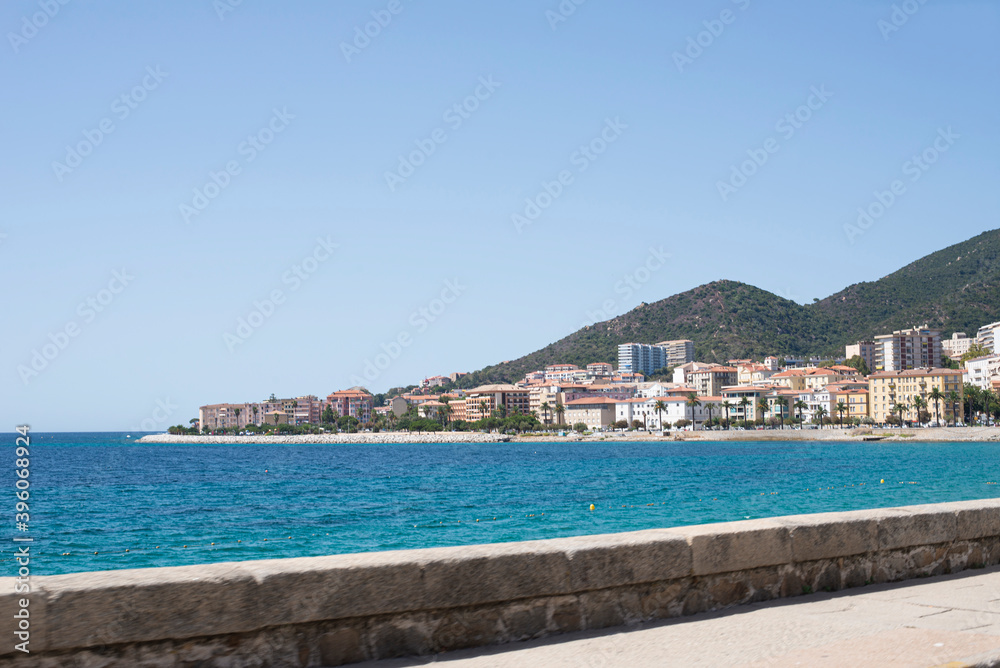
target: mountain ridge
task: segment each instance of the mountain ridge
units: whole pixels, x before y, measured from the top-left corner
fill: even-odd
[[[485,367],[460,379],[464,388],[490,382],[514,382],[531,371],[556,363],[617,362],[617,345],[628,342],[652,343],[674,339],[693,339],[697,361],[722,362],[732,358],[761,358],[767,355],[842,355],[844,345],[903,328],[925,324],[941,330],[945,337],[958,330],[974,335],[979,326],[1000,319],[1000,230],[991,230],[925,256],[875,281],[855,283],[815,303],[804,305],[742,282],[725,279],[713,281],[648,304],[644,303],[619,316],[584,327],[540,349],[516,359]]]

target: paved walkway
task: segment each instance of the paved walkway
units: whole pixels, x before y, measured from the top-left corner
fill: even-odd
[[[817,667],[838,666],[921,667],[1000,666],[1000,569],[992,568],[951,575],[779,600],[634,627],[568,634],[536,641],[450,653],[419,659],[381,661],[358,665],[381,668],[442,664],[443,668],[578,668],[598,668],[664,666]]]

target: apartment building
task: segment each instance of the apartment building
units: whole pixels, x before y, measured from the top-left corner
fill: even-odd
[[[869,370],[874,370],[876,361],[876,344],[874,340],[867,340],[863,341],[859,341],[855,344],[845,346],[845,358],[849,359],[857,355],[863,359]]]
[[[983,346],[992,353],[1000,352],[996,345],[996,341],[997,331],[1000,330],[1000,322],[994,322],[980,327],[977,333],[975,342]]]
[[[675,384],[687,384],[687,378],[690,373],[707,369],[721,365],[710,363],[688,362],[688,363],[675,367],[672,373],[672,379]]]
[[[613,365],[609,363],[599,362],[586,365],[586,370],[588,378],[604,378],[613,376],[614,370]]]
[[[831,400],[835,414],[837,404],[842,402],[847,406],[847,410],[844,414],[844,420],[847,421],[859,420],[870,417],[868,401],[869,393],[868,388],[839,387],[831,386],[827,388],[831,396]]]
[[[968,360],[964,364],[968,378],[968,382],[982,389],[993,389],[993,382],[1000,379],[1000,355],[992,354],[990,355]]]
[[[952,391],[957,392],[960,402],[964,396],[961,370],[935,368],[906,370],[877,372],[869,376],[869,413],[876,423],[885,423],[888,417],[895,415],[894,408],[896,404],[903,404],[910,408],[902,414],[905,420],[916,420],[917,416],[912,397],[919,396],[928,402],[930,415],[934,414],[933,401],[927,397],[936,388],[946,396]],[[945,406],[941,405],[940,410],[943,417]],[[947,400],[939,403],[947,404]]]
[[[592,431],[601,430],[610,426],[616,420],[616,399],[604,397],[586,397],[566,402],[564,406],[564,422],[569,425],[584,424]]]
[[[199,424],[202,429],[214,430],[224,428],[242,428],[254,421],[250,403],[235,404],[231,403],[220,403],[222,404],[207,405],[199,407]]]
[[[953,360],[957,360],[967,353],[973,343],[976,343],[977,339],[968,337],[965,332],[957,332],[952,334],[951,339],[946,339],[941,341],[942,350],[942,354]]]
[[[494,412],[500,410],[510,415],[516,412],[527,414],[530,410],[530,397],[528,388],[521,388],[508,384],[490,384],[477,387],[467,392],[465,408],[465,419],[470,422],[493,416]]]
[[[371,415],[374,404],[374,397],[362,388],[358,387],[353,387],[347,390],[332,392],[327,398],[327,403],[335,414],[341,416],[353,416],[362,423],[368,423],[371,419]]]
[[[685,340],[673,340],[660,342],[655,345],[664,349],[666,357],[666,366],[672,367],[688,363],[694,361],[694,342],[691,340]]]
[[[744,420],[752,421],[757,419],[758,415],[757,403],[760,398],[764,397],[776,387],[772,386],[757,386],[742,385],[725,388],[721,394],[722,401],[728,401],[734,406],[730,410],[730,417],[731,421]],[[745,405],[740,404],[745,397],[749,402]]]
[[[941,366],[941,346],[940,331],[929,329],[926,325],[922,327],[895,331],[891,334],[876,336],[874,339],[876,344],[875,353],[875,366],[871,368],[876,371],[893,371],[922,368],[937,368]]]
[[[806,369],[789,369],[773,374],[769,379],[770,384],[781,386],[792,390],[799,391],[804,390],[806,385]]]
[[[259,402],[225,403],[203,406],[199,407],[199,424],[205,429],[235,428],[244,428],[249,425],[278,424],[320,424],[323,402],[314,395],[306,395],[298,397],[283,399],[273,398]]]
[[[687,340],[663,341],[657,344],[649,344],[629,343],[618,345],[618,368],[620,372],[637,372],[649,375],[654,373],[663,368],[680,366],[693,361],[694,355],[694,346],[693,341]]]
[[[716,396],[720,395],[724,387],[734,386],[738,384],[738,372],[736,368],[725,366],[715,366],[710,368],[690,372],[687,376],[687,384],[695,389],[696,394],[703,396]]]
[[[649,430],[669,429],[680,420],[692,421],[694,427],[699,427],[711,417],[723,417],[724,411],[721,406],[724,397],[699,397],[699,406],[689,407],[687,397],[639,397],[616,402],[615,407],[616,421],[623,420],[631,424],[634,419],[646,425]],[[662,402],[664,407],[662,411],[656,411],[657,402]]]

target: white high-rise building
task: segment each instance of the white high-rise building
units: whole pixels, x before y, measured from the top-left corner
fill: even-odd
[[[637,372],[646,375],[650,375],[663,368],[678,366],[693,361],[694,353],[693,341],[687,340],[664,341],[658,344],[649,344],[629,343],[618,345],[618,371],[623,372]]]
[[[994,322],[979,328],[975,342],[985,347],[991,352],[997,352],[996,340],[997,332],[1000,328],[1000,322]]]

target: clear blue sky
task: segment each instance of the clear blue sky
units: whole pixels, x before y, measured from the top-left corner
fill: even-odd
[[[474,369],[532,351],[596,320],[722,277],[747,282],[804,303],[858,281],[876,279],[930,252],[998,226],[1000,10],[994,1],[910,0],[911,15],[876,0],[817,3],[747,0],[696,3],[584,2],[563,18],[557,2],[292,2],[206,0],[148,3],[49,0],[49,18],[38,1],[11,0],[0,5],[2,125],[0,239],[4,324],[0,338],[0,431],[28,421],[37,430],[126,430],[188,422],[201,404],[345,389],[400,335],[408,344],[366,383],[374,392],[432,375]],[[860,236],[844,232],[897,179],[902,189]],[[240,333],[237,325],[276,289],[283,303]],[[763,164],[731,190],[718,185],[754,153]],[[512,215],[535,215],[525,198],[546,206],[528,225],[515,226]],[[906,163],[926,150],[937,160],[921,169]],[[34,353],[50,355],[37,375],[28,374]],[[399,162],[416,151],[412,174]],[[650,247],[671,257],[650,261]]]

